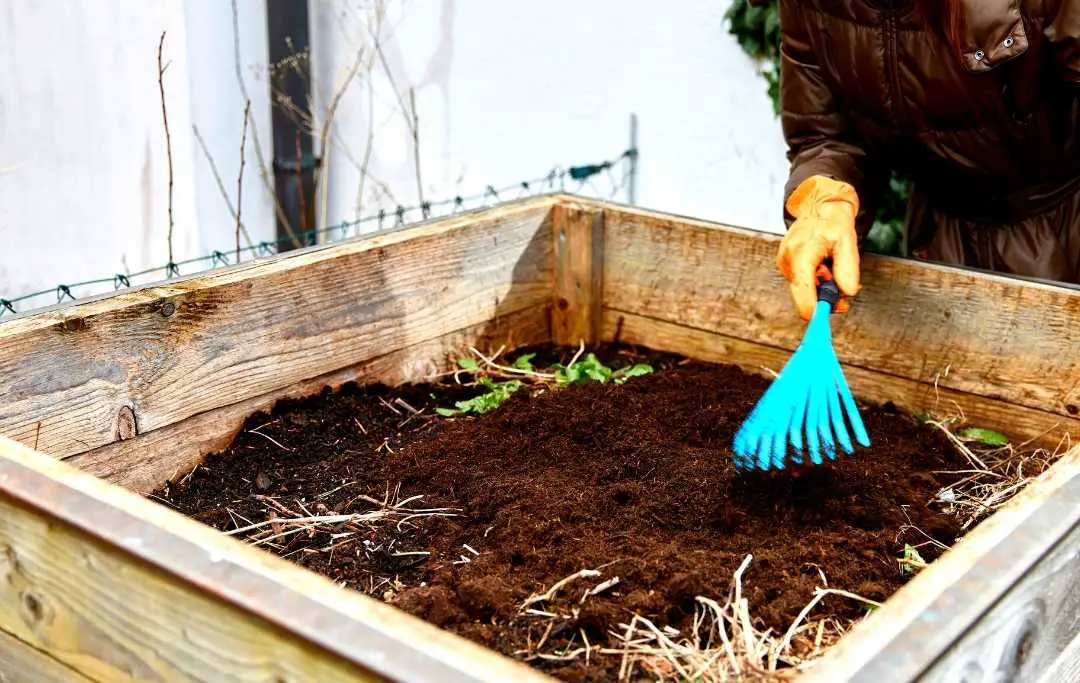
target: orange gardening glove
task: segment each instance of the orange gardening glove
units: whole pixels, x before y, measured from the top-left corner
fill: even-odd
[[[806,321],[812,317],[816,305],[819,269],[824,269],[824,278],[833,278],[844,297],[856,296],[860,288],[860,258],[854,220],[860,207],[856,190],[849,184],[822,176],[812,176],[800,184],[790,196],[786,204],[787,212],[795,218],[780,244],[777,262],[778,269],[791,284],[791,296],[801,318]],[[850,305],[842,298],[834,310],[839,313],[847,311]],[[822,264],[831,256],[832,262],[832,273]]]

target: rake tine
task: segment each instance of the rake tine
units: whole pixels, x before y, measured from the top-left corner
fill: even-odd
[[[846,426],[838,392],[837,393],[836,388],[842,376],[838,374],[833,377],[833,385],[827,393],[828,397],[830,414],[832,421],[832,427],[843,451],[849,455],[854,453],[854,449],[849,432]]]
[[[849,385],[841,372],[837,377],[837,388],[846,410],[847,415],[855,434],[855,438],[858,443],[865,447],[870,447],[870,440],[863,421],[851,392]]]
[[[793,450],[792,460],[795,465],[803,465],[803,434],[804,430],[807,400],[804,395],[800,400],[795,401],[794,410],[791,422],[789,426],[789,437]]]
[[[834,438],[830,428],[828,391],[829,387],[821,381],[813,383],[811,390],[812,394],[811,400],[818,406],[816,423],[810,425],[810,429],[816,429],[819,434],[824,455],[830,460],[836,459]]]
[[[820,434],[817,428],[819,421],[820,404],[815,399],[811,392],[807,402],[807,427],[806,431],[807,441],[807,449],[812,463],[819,466],[822,462],[821,453]]]

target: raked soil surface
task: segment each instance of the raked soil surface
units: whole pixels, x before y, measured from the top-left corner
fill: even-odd
[[[385,600],[403,610],[512,657],[526,659],[553,620],[520,613],[524,601],[581,569],[599,569],[601,575],[572,582],[551,601],[531,605],[536,610],[578,616],[556,622],[542,648],[548,654],[591,644],[619,644],[610,634],[637,614],[686,633],[695,611],[695,595],[726,600],[734,572],[748,554],[753,557],[742,578],[743,590],[759,626],[785,631],[822,582],[882,602],[908,579],[898,565],[906,542],[916,546],[928,562],[938,554],[928,537],[950,546],[960,532],[957,520],[933,509],[934,494],[960,477],[942,472],[964,469],[944,434],[888,407],[862,407],[873,447],[799,475],[742,473],[733,469],[730,448],[733,435],[768,383],[737,368],[649,354],[656,371],[618,385],[593,382],[532,395],[524,388],[496,410],[478,417],[435,417],[433,409],[478,392],[447,381],[437,386],[347,388],[300,401],[282,402],[269,414],[254,415],[229,449],[155,495],[196,519],[224,531],[275,519],[274,523],[239,534],[314,571]],[[530,664],[567,681],[615,680],[619,656],[594,656],[569,663],[530,658]],[[456,516],[426,515],[407,519],[400,509],[377,521],[296,526],[285,519],[385,511],[384,500],[408,509],[448,508]],[[813,612],[851,619],[865,613],[866,604],[830,595]],[[637,361],[624,349],[604,348],[597,355],[614,368]],[[568,361],[574,350],[547,349],[537,359]],[[581,601],[585,591],[617,576],[618,583]]]

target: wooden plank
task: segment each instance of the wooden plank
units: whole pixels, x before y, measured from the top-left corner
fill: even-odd
[[[270,554],[252,548],[125,489],[110,485],[61,461],[0,438],[0,627],[97,681],[371,681],[384,679],[415,681],[551,681],[524,665],[510,660]]]
[[[1069,418],[1080,414],[1080,287],[1054,286],[932,264],[867,255],[863,268],[864,289],[850,312],[834,322],[834,342],[839,357],[850,365],[899,377],[1041,410]],[[603,306],[615,310],[719,333],[776,348],[795,349],[804,330],[790,303],[787,285],[774,266],[778,236],[603,204],[605,215]],[[576,201],[582,208],[600,204]]]
[[[997,680],[1032,680],[1053,670],[1080,666],[1080,652],[1067,652],[1069,645],[1080,633],[1080,522],[1049,554],[1033,565],[996,605],[974,623],[940,660],[932,664],[920,680],[930,683],[950,683],[954,681],[993,678]],[[1080,506],[1080,494],[1073,502]],[[1055,677],[1057,683],[1064,679]]]
[[[91,680],[64,664],[41,652],[8,633],[0,629],[0,683],[90,683]]]
[[[394,232],[295,252],[252,265],[234,268],[1,323],[0,333],[0,433],[61,458],[113,442],[127,433],[145,433],[213,409],[255,397],[504,315],[550,303],[552,278],[551,233],[546,223],[553,200],[543,197]]]
[[[602,293],[603,217],[603,211],[556,205],[552,212],[552,222],[554,253],[554,305],[552,311],[553,340],[561,345],[576,346],[583,341],[588,344],[596,341],[600,326],[600,309]]]
[[[300,398],[316,394],[325,387],[337,388],[349,382],[361,384],[382,383],[389,386],[425,380],[450,368],[454,358],[471,344],[482,348],[496,348],[504,343],[508,348],[550,341],[550,310],[546,307],[533,307],[487,323],[459,330],[430,341],[422,342],[334,372],[256,397],[194,416],[163,428],[66,458],[67,462],[107,481],[144,494],[191,471],[208,454],[223,449],[233,440],[247,418],[256,412],[270,409],[276,402],[286,398]]]
[[[1080,683],[1080,629],[1073,636],[1071,643],[1065,648],[1053,666],[1044,673],[1037,679],[1038,683]]]
[[[853,392],[860,400],[875,404],[890,402],[906,412],[944,416],[955,414],[958,406],[969,422],[1033,440],[1031,444],[1055,452],[1067,434],[1080,435],[1080,420],[1010,404],[1003,401],[940,387],[844,364],[844,372]],[[769,376],[768,370],[779,372],[792,354],[785,349],[766,346],[730,336],[636,315],[604,309],[603,340],[616,340],[657,350],[671,352],[706,361],[732,363],[756,374]]]
[[[912,681],[1001,680],[1033,680],[1054,668],[1076,671],[1076,663],[1064,659],[1076,655],[1067,649],[1080,626],[1080,480],[1080,447],[1076,448],[909,582],[837,644],[813,668],[799,678],[799,683],[835,683],[843,681],[874,681],[878,683],[908,683]]]

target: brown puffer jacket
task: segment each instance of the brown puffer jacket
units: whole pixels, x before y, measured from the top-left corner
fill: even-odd
[[[784,198],[809,176],[821,174],[854,184],[863,205],[858,222],[861,237],[870,229],[877,199],[893,167],[909,172],[915,185],[907,211],[908,252],[930,259],[1025,276],[1080,283],[1080,0],[931,0],[932,16],[922,19],[917,0],[779,0],[782,38],[781,97],[783,127],[792,167]]]

